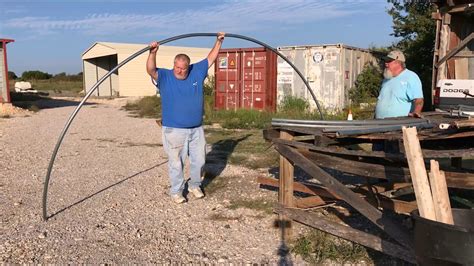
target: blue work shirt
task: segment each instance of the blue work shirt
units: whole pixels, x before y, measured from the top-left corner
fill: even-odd
[[[382,83],[382,87],[378,99],[375,111],[375,115],[376,119],[380,119],[392,117],[397,117],[408,116],[414,107],[412,103],[414,99],[423,98],[422,85],[418,75],[412,71],[405,69],[398,75],[390,79],[385,79]]]
[[[161,96],[162,108],[162,122],[163,126],[178,128],[194,128],[202,125],[204,108],[204,96],[203,87],[204,81],[207,75],[208,67],[208,60],[205,59],[197,63],[191,64],[188,68],[188,75],[186,79],[180,80],[175,77],[173,70],[167,69],[157,68],[158,77],[157,86]]]

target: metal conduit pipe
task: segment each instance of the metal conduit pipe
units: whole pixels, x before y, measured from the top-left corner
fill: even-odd
[[[408,123],[386,124],[333,124],[306,124],[292,123],[288,123],[272,122],[271,126],[289,127],[312,128],[337,128],[341,129],[350,128],[371,128],[375,127],[398,126],[417,126],[421,125],[430,124],[429,122],[423,121],[424,122],[412,123]]]
[[[48,219],[47,212],[47,197],[50,179],[52,170],[56,156],[66,133],[75,117],[85,102],[105,79],[106,79],[114,72],[133,59],[147,51],[151,48],[148,46],[133,54],[121,62],[101,78],[89,91],[84,97],[76,108],[72,113],[66,123],[59,137],[52,154],[48,167],[45,179],[42,202],[43,219],[46,221]],[[321,119],[324,119],[319,103],[316,98],[316,97],[309,84],[301,73],[292,62],[291,62],[282,54],[272,47],[262,42],[252,38],[236,34],[226,33],[224,37],[229,37],[246,40],[260,45],[271,50],[288,63],[298,74],[305,84],[317,106],[318,110],[320,113]],[[183,34],[159,41],[160,45],[181,39],[195,37],[205,37],[212,36],[216,37],[217,33],[193,33],[189,34]]]
[[[343,126],[347,125],[351,126],[360,125],[391,125],[410,124],[429,123],[429,120],[425,119],[414,118],[392,119],[384,119],[362,120],[302,120],[286,119],[272,118],[272,125],[281,124],[289,124],[312,125],[338,125]]]
[[[411,127],[415,126],[418,127],[426,125],[432,125],[429,123],[413,123],[397,124],[389,125],[391,124],[383,125],[337,125],[309,124],[302,124],[282,123],[272,123],[272,126],[279,127],[287,127],[302,128],[306,128],[323,129],[325,133],[338,131],[339,130],[363,129],[374,128],[381,128],[398,126],[399,127],[404,126]]]
[[[373,127],[375,128],[354,129],[346,130],[340,130],[336,132],[336,136],[339,137],[357,135],[375,133],[381,133],[393,131],[398,130],[396,131],[402,130],[403,125],[392,125],[394,126],[388,126],[379,128]],[[419,124],[421,125],[417,125],[417,129],[420,129],[433,128],[433,125],[429,124]]]

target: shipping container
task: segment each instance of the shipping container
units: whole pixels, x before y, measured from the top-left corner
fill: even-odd
[[[349,91],[354,85],[358,75],[367,63],[377,64],[377,60],[369,50],[353,47],[341,44],[335,44],[332,45],[292,46],[282,47],[278,47],[278,51],[284,55],[289,61],[293,63],[304,76],[309,84],[321,106],[328,111],[335,111],[340,110],[350,104],[349,95]],[[281,58],[278,58],[277,75],[277,102],[279,105],[286,96],[291,96],[306,99],[310,105],[311,110],[315,110],[317,106],[303,81],[290,65]]]
[[[10,91],[8,77],[7,52],[6,46],[8,42],[12,42],[15,40],[7,39],[0,39],[0,103],[6,103],[10,102]]]
[[[272,112],[276,110],[276,69],[277,55],[270,50],[263,48],[237,48],[235,49],[221,49],[219,53],[215,66],[215,109],[220,110],[228,110],[247,109],[264,110]]]

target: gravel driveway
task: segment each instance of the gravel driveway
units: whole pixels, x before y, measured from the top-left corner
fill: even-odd
[[[46,223],[41,219],[41,200],[46,169],[54,146],[65,122],[77,104],[64,101],[60,104],[25,117],[0,118],[0,202],[1,210],[0,263],[93,263],[199,263],[263,263],[276,264],[280,258],[277,253],[280,242],[280,232],[272,226],[276,216],[245,208],[227,209],[231,200],[237,198],[256,198],[277,200],[276,192],[259,189],[256,178],[261,172],[236,166],[227,165],[220,175],[228,178],[227,186],[201,200],[190,198],[187,203],[180,205],[173,204],[168,196],[167,163],[161,143],[161,132],[154,120],[134,118],[120,107],[125,104],[123,99],[98,101],[84,106],[69,130],[59,151],[51,178],[48,202],[48,215],[52,216]]]

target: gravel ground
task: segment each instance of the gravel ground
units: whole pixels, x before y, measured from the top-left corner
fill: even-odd
[[[154,120],[134,118],[119,108],[125,104],[124,99],[98,101],[84,106],[69,130],[59,151],[51,178],[48,200],[48,215],[53,216],[46,222],[42,221],[41,204],[44,179],[52,151],[65,122],[77,104],[66,101],[31,115],[0,118],[0,204],[1,208],[0,263],[141,263],[252,263],[275,264],[280,258],[277,252],[280,242],[280,231],[272,226],[276,217],[260,211],[243,208],[232,210],[227,208],[233,199],[277,199],[276,192],[260,189],[255,179],[262,172],[228,164],[219,176],[228,178],[228,186],[200,200],[190,197],[187,203],[180,205],[172,203],[168,194],[167,163],[161,143],[161,133]]]

